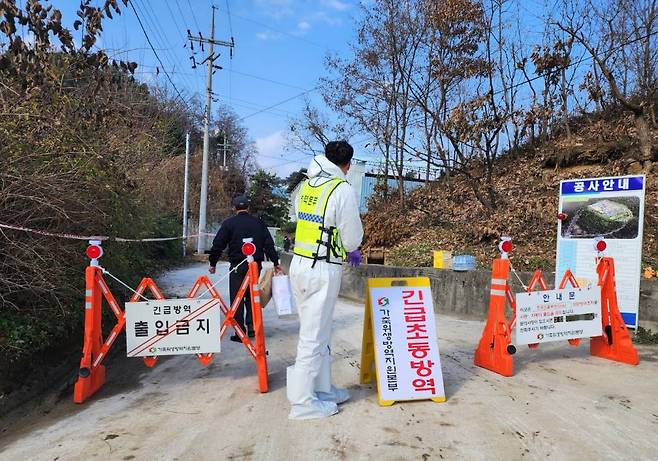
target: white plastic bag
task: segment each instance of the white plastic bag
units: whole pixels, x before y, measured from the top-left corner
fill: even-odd
[[[289,278],[287,275],[275,275],[272,279],[272,296],[279,316],[295,314],[296,312],[296,308]]]

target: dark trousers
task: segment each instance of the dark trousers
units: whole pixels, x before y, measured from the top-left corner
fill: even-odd
[[[235,319],[244,331],[254,331],[253,326],[250,292],[248,287],[243,297],[235,314]],[[235,271],[230,273],[229,282],[231,304],[235,298],[244,279],[248,271],[248,266],[246,262],[238,267]],[[260,275],[261,263],[258,263],[258,271]],[[231,263],[231,270],[235,266]]]

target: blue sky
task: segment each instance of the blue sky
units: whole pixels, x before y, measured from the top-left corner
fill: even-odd
[[[258,150],[257,162],[261,167],[270,168],[282,176],[308,164],[309,157],[304,153],[286,150],[286,135],[290,129],[289,119],[300,114],[305,94],[319,109],[325,107],[315,88],[320,78],[326,75],[324,60],[329,52],[347,57],[350,53],[349,44],[355,37],[355,25],[362,11],[358,0],[131,0],[155,49],[176,87],[186,98],[193,97],[205,101],[206,69],[200,65],[192,69],[191,53],[187,39],[187,32],[209,34],[211,5],[216,5],[216,39],[229,41],[232,35],[236,44],[232,60],[227,49],[221,49],[222,55],[216,62],[224,69],[215,73],[213,90],[218,101],[231,107],[243,120]],[[123,13],[104,23],[104,31],[98,43],[111,57],[138,62],[137,78],[146,82],[171,87],[162,69],[156,76],[156,66],[162,67],[150,47],[132,8],[123,8]],[[541,42],[541,17],[546,8],[545,0],[525,0],[518,2],[518,10],[513,16],[532,41]],[[71,25],[74,19],[78,0],[52,0],[53,5],[62,10],[65,23]],[[367,136],[357,134],[353,140],[357,158],[372,160],[372,147],[366,151]],[[204,59],[205,54],[195,45],[197,64]],[[218,103],[213,102],[214,113]]]
[[[258,162],[261,166],[272,167],[282,175],[309,163],[304,153],[284,151],[289,118],[299,114],[303,103],[303,97],[296,98],[275,108],[252,115],[264,109],[315,87],[324,72],[324,59],[328,52],[348,53],[348,44],[354,33],[354,19],[361,9],[357,1],[343,0],[210,0],[131,0],[159,56],[178,90],[186,96],[205,97],[206,71],[202,65],[192,70],[189,47],[184,49],[188,28],[195,34],[209,35],[211,4],[217,7],[215,25],[217,39],[228,40],[233,36],[236,44],[232,61],[226,48],[222,50],[222,55],[217,62],[224,69],[214,74],[213,89],[220,103],[230,105],[240,117],[246,117],[243,121],[259,151]],[[169,85],[163,72],[156,76],[157,59],[150,47],[130,6],[119,16],[105,22],[99,46],[118,59],[127,59],[138,63],[137,76],[140,80]],[[76,0],[55,0],[54,5],[63,10],[64,22],[71,24],[74,19]],[[310,100],[321,105],[321,99],[316,91],[308,93]],[[203,60],[201,51],[195,46],[197,63]]]

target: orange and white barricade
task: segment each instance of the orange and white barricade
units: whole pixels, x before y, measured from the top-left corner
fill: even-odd
[[[502,255],[493,261],[488,318],[474,356],[475,365],[488,369],[504,376],[513,376],[513,356],[516,352],[516,347],[512,341],[512,333],[516,320],[516,301],[508,280],[511,267],[508,255],[512,248],[511,239],[504,237],[499,246]],[[639,364],[639,356],[632,343],[631,337],[619,311],[615,286],[614,258],[601,255],[606,246],[596,242],[599,256],[597,262],[598,285],[601,291],[601,307],[602,335],[590,338],[590,353],[595,356],[633,365]],[[537,288],[543,290],[549,289],[541,271],[537,270],[534,274],[526,290],[530,293]],[[578,289],[578,284],[571,271],[567,269],[558,288],[563,289],[569,284]],[[573,346],[578,346],[581,340],[576,338],[567,340]],[[513,316],[507,320],[506,311],[508,303]],[[539,344],[528,344],[531,349],[537,348]]]
[[[85,272],[86,285],[85,302],[84,337],[83,348],[78,377],[74,387],[74,403],[82,403],[95,393],[105,382],[105,369],[103,362],[118,336],[125,327],[126,321],[125,313],[112,294],[103,277],[105,273],[110,274],[100,266],[98,260],[104,254],[100,241],[90,240],[86,253],[91,261]],[[233,328],[245,347],[256,363],[259,391],[263,393],[268,391],[267,356],[258,282],[258,266],[253,257],[256,247],[252,242],[246,242],[243,246],[243,253],[246,257],[244,262],[248,263],[248,271],[230,307],[226,305],[208,277],[204,274],[198,278],[188,294],[188,299],[197,297],[201,288],[205,287],[212,298],[217,300],[224,317],[219,334],[219,340],[223,337],[229,327]],[[250,296],[255,335],[253,344],[234,318],[241,301],[248,289]],[[164,299],[163,294],[151,278],[143,278],[129,301],[135,302],[144,297],[144,293],[149,290],[156,299]],[[102,302],[104,298],[118,321],[103,340],[102,321]],[[213,354],[195,354],[200,363],[207,366],[212,360]],[[142,358],[148,367],[153,367],[157,361],[157,355]],[[144,343],[144,347],[151,346],[160,339],[153,337]]]

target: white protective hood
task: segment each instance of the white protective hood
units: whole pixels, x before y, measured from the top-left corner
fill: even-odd
[[[312,178],[320,177],[327,178],[339,178],[345,180],[346,176],[339,167],[330,161],[323,155],[319,155],[314,157],[311,161],[307,170],[307,177]]]

